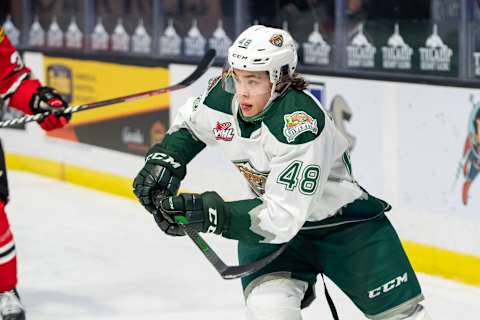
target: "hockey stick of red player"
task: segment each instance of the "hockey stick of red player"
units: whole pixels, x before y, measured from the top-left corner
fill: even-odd
[[[49,110],[44,112],[33,115],[27,115],[13,119],[2,121],[0,123],[0,128],[10,127],[30,122],[41,120],[50,114],[63,115],[88,110],[120,103],[133,101],[170,92],[182,89],[190,85],[201,77],[209,68],[213,62],[217,52],[213,49],[209,49],[206,53],[196,68],[187,78],[176,84],[169,86],[139,93],[132,94],[125,96],[87,104],[69,107],[57,114]]]

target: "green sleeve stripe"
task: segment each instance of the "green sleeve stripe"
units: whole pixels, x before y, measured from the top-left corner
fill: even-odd
[[[252,243],[257,243],[265,239],[264,238],[251,230],[251,220],[249,212],[256,207],[262,204],[262,201],[259,199],[251,199],[247,200],[243,200],[228,202],[225,204],[229,213],[229,220],[225,229],[222,235],[227,238]]]
[[[222,112],[226,114],[232,115],[231,104],[234,95],[229,93],[222,89],[221,81],[217,80],[218,81],[208,93],[203,102],[204,105],[208,107],[217,111]]]
[[[342,159],[345,165],[346,169],[351,177],[352,173],[352,167],[350,157],[348,151],[347,151],[342,155]]]
[[[177,155],[181,155],[181,159],[185,165],[191,161],[196,155],[206,147],[206,144],[196,138],[192,136],[191,132],[184,128],[166,135],[164,139],[161,143],[161,147],[166,150],[171,152]]]

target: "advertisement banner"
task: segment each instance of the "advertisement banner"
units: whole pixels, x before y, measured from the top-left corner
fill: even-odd
[[[144,155],[150,146],[162,139],[169,124],[169,112],[170,98],[168,94],[132,101],[73,114],[70,125],[63,129],[54,131],[48,135],[111,149],[135,154]],[[79,105],[127,95],[167,86],[170,82],[168,69],[164,67],[144,67],[85,60],[61,58],[44,56],[45,83],[55,88],[66,97],[71,105]]]
[[[480,30],[478,21],[473,21],[469,23],[469,38],[471,39],[472,43],[469,54],[469,56],[471,63],[471,68],[469,68],[469,75],[471,78],[480,79]]]
[[[346,68],[398,73],[432,75],[451,77],[458,77],[459,45],[458,41],[459,35],[457,22],[446,22],[434,23],[419,21],[396,21],[387,20],[383,21],[368,21],[358,24],[348,41],[346,49]]]

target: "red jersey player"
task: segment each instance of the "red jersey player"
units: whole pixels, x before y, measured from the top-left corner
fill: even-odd
[[[24,65],[18,52],[11,44],[2,27],[0,25],[0,107],[13,107],[27,114],[35,114],[56,108],[60,110],[68,106],[61,96],[51,88],[42,86],[38,80],[34,79],[29,69]],[[20,301],[16,289],[17,279],[16,256],[14,240],[9,225],[5,211],[5,207],[9,196],[3,149],[0,142],[0,319],[7,320],[25,320],[24,308]],[[39,122],[40,126],[47,131],[62,127],[69,122],[69,116],[61,115],[62,116],[50,115]]]

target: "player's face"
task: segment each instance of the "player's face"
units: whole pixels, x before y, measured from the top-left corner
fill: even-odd
[[[248,117],[252,117],[262,112],[271,95],[271,91],[272,85],[269,79],[267,71],[249,71],[234,69],[233,72],[233,77],[235,84],[235,93],[239,102],[239,106],[244,116]]]

